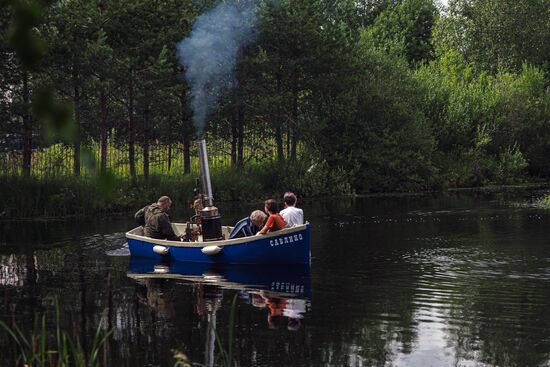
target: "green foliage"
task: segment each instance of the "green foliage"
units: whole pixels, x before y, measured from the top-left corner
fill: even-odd
[[[68,143],[73,142],[76,138],[76,128],[73,117],[73,106],[66,102],[57,102],[54,90],[48,87],[37,89],[34,95],[31,108],[34,115],[41,119],[42,123],[42,129],[45,142],[50,144],[59,140],[64,141]]]
[[[383,49],[391,53],[403,55],[411,65],[415,65],[421,62],[432,59],[433,47],[431,41],[432,29],[436,20],[437,10],[432,0],[405,0],[397,2],[394,6],[387,7],[376,19],[373,25],[369,28],[368,33],[369,39],[375,46]]]
[[[319,162],[304,160],[299,161],[275,162],[245,169],[246,175],[255,178],[255,182],[259,184],[260,190],[266,197],[281,194],[291,189],[298,195],[304,197],[349,194],[353,193],[350,184],[350,175],[346,174],[341,168],[333,169],[325,162]]]
[[[537,162],[536,167],[533,163],[529,168],[541,171],[548,169],[542,158],[543,153],[538,149],[545,149],[548,139],[548,117],[544,113],[549,94],[545,89],[544,74],[538,69],[526,65],[520,74],[500,72],[495,77],[483,72],[476,73],[470,63],[466,62],[458,52],[450,50],[440,59],[420,68],[415,72],[415,76],[424,86],[426,98],[422,99],[421,107],[431,122],[435,137],[438,144],[434,161],[440,172],[440,182],[444,186],[482,185],[490,182],[497,183],[511,183],[522,179],[529,162]]]
[[[500,155],[495,168],[495,173],[494,182],[500,184],[509,184],[517,182],[518,177],[522,177],[523,171],[528,165],[522,153],[517,146],[507,147]]]
[[[432,0],[323,1],[258,1],[259,28],[257,42],[241,50],[231,92],[223,98],[209,125],[209,142],[221,145],[233,166],[212,174],[218,199],[250,199],[291,188],[305,196],[374,191],[412,190],[521,181],[525,173],[535,177],[550,177],[550,94],[548,88],[549,0],[522,2],[487,0],[450,0],[448,11],[440,14]],[[186,98],[187,87],[180,77],[182,70],[176,58],[174,45],[190,32],[194,19],[215,2],[126,0],[86,1],[7,1],[0,14],[0,140],[15,141],[23,156],[14,172],[32,176],[43,157],[61,143],[70,144],[71,164],[66,159],[51,165],[57,175],[87,175],[86,179],[43,178],[21,182],[37,200],[22,198],[23,211],[7,196],[6,216],[23,216],[30,212],[41,216],[125,210],[157,196],[159,184],[167,193],[175,191],[170,184],[186,190],[193,186],[193,178],[159,170],[151,146],[181,142],[185,153],[172,159],[182,160],[185,174],[193,171],[197,162],[192,157],[194,131]],[[0,191],[9,192],[19,182],[15,179]],[[115,165],[106,163],[112,152],[117,152]]]
[[[446,53],[449,48],[462,51],[467,60],[473,62],[473,66],[480,70],[485,70],[494,73],[501,69],[516,72],[520,71],[524,62],[544,69],[549,72],[548,56],[550,52],[550,27],[548,23],[550,16],[550,0],[525,1],[503,0],[450,0],[448,12],[442,16],[437,26],[435,41],[437,49]]]
[[[354,56],[353,62],[357,74],[353,80],[341,79],[340,83],[350,82],[342,87],[344,91],[336,101],[326,108],[325,126],[315,141],[317,149],[331,167],[341,167],[353,178],[352,185],[357,191],[416,190],[429,187],[433,169],[431,159],[434,143],[428,122],[416,106],[420,104],[421,93],[404,60],[369,47],[368,37],[364,37]],[[334,105],[338,105],[341,109],[334,111]]]
[[[5,4],[11,6],[13,17],[13,21],[7,35],[7,43],[15,52],[22,66],[28,70],[36,67],[45,53],[47,48],[46,44],[36,31],[36,27],[40,24],[41,18],[45,9],[45,4],[40,1],[27,1],[7,0]]]
[[[59,217],[93,215],[99,213],[117,213],[134,211],[164,195],[170,196],[178,208],[186,208],[192,200],[192,195],[196,182],[195,178],[189,175],[171,176],[152,175],[147,180],[142,177],[135,179],[108,176],[104,179],[109,180],[109,190],[104,190],[97,177],[52,177],[36,178],[0,176],[0,200],[3,204],[0,218]],[[328,195],[351,194],[351,189],[347,180],[349,177],[331,169],[324,163],[313,165],[305,161],[298,161],[245,167],[212,170],[211,175],[215,200],[262,200],[266,197],[281,196],[285,191],[292,190],[302,197],[309,197],[317,195]]]

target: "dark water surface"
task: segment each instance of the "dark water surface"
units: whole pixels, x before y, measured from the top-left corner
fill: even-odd
[[[246,271],[204,270],[204,276],[164,276],[162,266],[157,266],[155,276],[142,276],[130,267],[124,232],[133,226],[131,218],[111,218],[72,222],[20,222],[0,223],[0,319],[31,330],[34,315],[46,312],[53,320],[55,300],[59,299],[63,326],[89,344],[98,323],[115,331],[101,360],[111,366],[173,366],[173,349],[183,352],[194,362],[210,365],[220,352],[208,324],[214,325],[223,344],[227,342],[232,300],[236,298],[233,353],[241,366],[550,366],[550,212],[531,204],[533,198],[543,195],[541,191],[516,190],[511,192],[491,193],[468,192],[406,196],[389,196],[307,202],[302,206],[312,226],[312,262],[310,276],[302,274],[296,282],[273,280],[271,285],[284,293],[250,287],[256,275]],[[229,224],[253,209],[252,205],[220,204],[225,223]],[[0,332],[0,362],[5,366],[13,351],[5,335]],[[293,273],[283,267],[277,270],[283,279]]]

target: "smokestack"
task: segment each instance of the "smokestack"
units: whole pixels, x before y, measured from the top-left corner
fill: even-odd
[[[210,177],[210,173],[205,139],[197,139],[197,145],[199,158],[201,181],[201,189],[204,199],[204,205],[207,207],[211,207],[213,204],[213,199],[211,183]]]
[[[207,152],[205,139],[198,139],[197,144],[201,175],[201,186],[203,197],[204,208],[200,212],[202,231],[203,241],[214,241],[223,239],[221,221],[221,216],[215,206],[213,206],[213,198]]]

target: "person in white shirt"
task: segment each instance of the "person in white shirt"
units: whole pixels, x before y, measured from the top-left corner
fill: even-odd
[[[279,213],[284,219],[287,224],[287,227],[291,227],[304,224],[303,210],[295,207],[297,199],[295,194],[291,192],[286,192],[284,195],[284,204],[285,208]]]

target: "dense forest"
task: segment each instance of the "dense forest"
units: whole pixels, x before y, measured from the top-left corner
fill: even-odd
[[[430,0],[346,0],[324,1],[259,0],[253,3],[256,14],[255,39],[241,48],[230,86],[209,118],[207,135],[212,142],[228,142],[231,170],[246,169],[245,151],[272,152],[265,163],[272,169],[277,162],[297,175],[317,170],[317,176],[327,176],[326,186],[337,181],[339,189],[360,192],[426,189],[512,183],[550,177],[550,4],[550,0],[517,1],[507,0],[450,0],[446,6]],[[87,163],[87,146],[93,142],[99,147],[96,172],[107,172],[107,142],[127,148],[129,177],[149,177],[150,146],[182,144],[184,174],[190,173],[195,134],[183,68],[176,55],[176,45],[191,32],[196,18],[218,4],[207,0],[66,0],[62,1],[4,0],[0,11],[0,142],[3,151],[21,153],[19,176],[32,176],[31,158],[35,150],[60,143],[71,146],[71,174],[82,175],[82,165]],[[230,3],[238,7],[251,1],[235,0]]]

